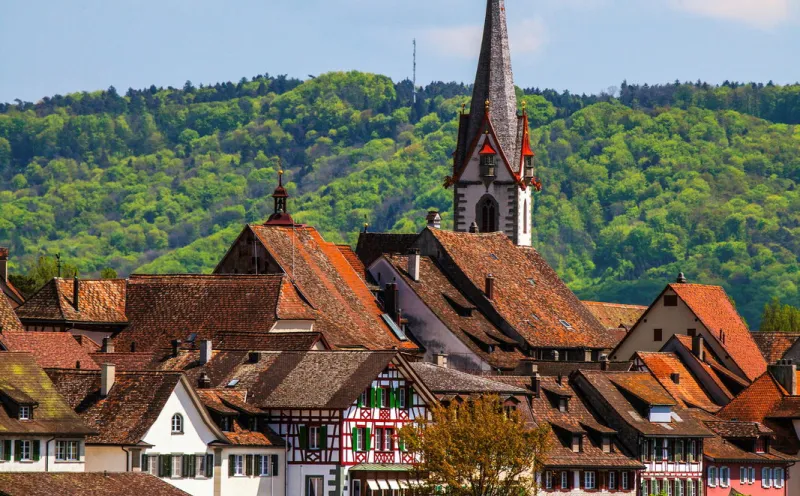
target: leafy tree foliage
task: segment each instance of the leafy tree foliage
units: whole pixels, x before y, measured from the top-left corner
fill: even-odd
[[[0,104],[0,245],[10,245],[20,274],[36,266],[39,258],[59,252],[86,276],[110,267],[123,276],[133,272],[209,272],[245,222],[260,222],[270,214],[277,169],[286,168],[291,211],[296,220],[314,225],[331,241],[354,243],[366,217],[373,231],[413,232],[422,228],[427,209],[441,210],[445,227],[452,218],[452,193],[441,186],[451,170],[459,110],[470,101],[468,85],[438,82],[419,89],[415,104],[410,81],[395,83],[383,76],[350,72],[325,74],[308,81],[266,75],[207,86],[185,83],[182,88],[112,89],[43,98],[39,103]],[[627,85],[596,95],[577,95],[545,89],[518,90],[519,101],[526,100],[539,176],[544,186],[534,205],[534,244],[580,297],[644,304],[682,269],[693,282],[723,284],[744,317],[757,328],[764,305],[774,297],[800,307],[800,199],[796,182],[800,181],[800,85],[677,83],[664,85]]]
[[[787,304],[781,304],[779,298],[775,297],[771,302],[765,305],[761,319],[761,331],[772,332],[800,332],[800,308],[795,307]]]

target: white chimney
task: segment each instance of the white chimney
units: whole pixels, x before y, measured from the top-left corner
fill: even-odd
[[[436,355],[436,365],[440,367],[447,368],[448,364],[448,355],[443,353],[441,353]]]
[[[413,248],[409,250],[408,257],[408,266],[407,270],[409,275],[413,281],[419,281],[420,261],[420,252],[418,248]]]
[[[101,367],[101,382],[100,391],[101,397],[106,397],[113,386],[115,382],[115,364],[105,363]]]
[[[431,228],[441,229],[441,217],[438,211],[433,210],[429,211],[426,217],[427,226]]]
[[[200,363],[204,365],[208,363],[211,359],[213,350],[212,345],[212,340],[201,340],[200,345]]]

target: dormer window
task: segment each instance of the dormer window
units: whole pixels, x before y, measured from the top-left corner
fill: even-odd
[[[481,172],[481,176],[486,177],[495,177],[495,171],[496,167],[495,162],[495,155],[481,155],[480,160]]]
[[[578,433],[573,433],[572,436],[571,448],[574,453],[580,453],[582,450],[582,441],[583,435]]]
[[[534,174],[533,169],[533,156],[524,156],[524,177],[527,179],[532,179]]]
[[[568,398],[561,397],[563,398],[559,398],[559,404],[558,402],[559,411],[562,412],[568,412]]]
[[[177,413],[172,416],[171,423],[171,430],[172,434],[183,434],[183,416]]]
[[[31,407],[29,406],[20,406],[18,412],[18,419],[21,420],[31,420]]]
[[[230,431],[230,418],[227,416],[222,416],[220,422],[220,429],[227,432]]]

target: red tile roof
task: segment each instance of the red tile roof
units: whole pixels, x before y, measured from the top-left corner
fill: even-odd
[[[773,363],[782,358],[784,355],[800,337],[800,333],[794,332],[770,332],[758,331],[751,334],[752,338],[756,343],[767,363]]]
[[[204,339],[215,341],[217,332],[228,331],[261,334],[269,332],[278,319],[312,319],[317,313],[305,302],[285,276],[279,275],[188,275],[148,276],[134,275],[129,280],[127,309],[130,322],[127,329],[115,336],[116,348],[121,351],[130,349],[130,343],[135,342],[137,351],[170,348],[173,339],[186,340],[191,333],[196,333],[196,343]]]
[[[118,324],[128,322],[125,313],[126,281],[121,279],[88,280],[84,279],[80,280],[78,306],[77,310],[74,304],[74,281],[70,279],[53,278],[35,294],[17,309],[17,313],[22,321],[35,320],[61,321],[89,323]]]
[[[226,414],[232,417],[231,430],[225,432],[225,436],[232,444],[240,446],[280,447],[285,445],[285,441],[265,424],[255,431],[244,427],[238,416],[240,412],[253,413],[264,413],[254,407],[246,404],[246,391],[217,388],[213,389],[198,389],[197,393],[203,403],[207,408],[216,412]]]
[[[120,473],[102,472],[20,472],[16,473],[0,473],[0,494],[7,496],[29,496],[33,495],[66,496],[82,495],[89,496],[188,496],[189,494],[164,481],[150,474],[129,472]]]
[[[4,297],[0,297],[0,329],[4,332],[22,332],[24,329],[14,309],[11,304],[10,300],[3,296]]]
[[[437,229],[426,229],[433,235],[460,272],[464,274],[478,290],[483,291],[486,277],[491,274],[495,277],[494,294],[491,304],[504,320],[515,329],[532,347],[572,348],[611,348],[616,344],[605,328],[567,287],[537,251],[532,248],[516,246],[504,233],[470,233],[454,232]],[[562,324],[560,319],[569,324],[569,328]]]
[[[582,302],[597,319],[605,326],[609,329],[617,329],[623,327],[629,329],[632,327],[647,308],[647,306],[589,301]]]
[[[82,347],[72,334],[67,332],[3,332],[0,336],[0,344],[9,351],[30,352],[40,367],[47,368],[65,368],[69,369],[79,367],[88,370],[95,370],[100,369],[83,346]]]
[[[363,280],[367,281],[366,273],[366,269],[363,263],[349,245],[337,245],[337,247],[341,253],[356,272]]]
[[[78,342],[80,346],[86,350],[86,352],[91,353],[97,352],[101,346],[92,339],[85,335],[73,334],[73,338]]]
[[[736,310],[725,291],[722,287],[696,284],[678,283],[668,285],[687,305],[725,349],[734,361],[742,370],[747,378],[752,381],[766,371],[766,363],[748,328]]]
[[[734,420],[758,422],[763,422],[775,409],[779,408],[786,392],[775,379],[768,373],[764,373],[716,414],[721,418]]]
[[[651,352],[640,352],[634,356],[642,361],[649,371],[680,405],[686,408],[700,408],[709,412],[715,412],[721,409],[719,405],[715,404],[693,375],[684,365],[678,356],[673,353]],[[678,383],[672,379],[672,374],[678,374]]]
[[[416,344],[398,339],[381,317],[382,311],[369,288],[335,244],[325,241],[313,227],[304,226],[295,228],[279,226],[253,225],[249,226],[278,265],[294,282],[320,315],[314,329],[322,331],[329,343],[335,347],[363,346],[369,349],[389,349],[393,348],[416,349]]]

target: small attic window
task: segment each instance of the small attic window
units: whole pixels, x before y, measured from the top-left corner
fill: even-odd
[[[567,329],[573,329],[572,325],[567,321],[562,319],[558,321],[560,322],[559,323]]]
[[[31,418],[31,407],[29,406],[19,406],[18,415],[18,419],[21,420],[30,420]]]
[[[197,337],[197,333],[195,332],[191,332],[193,333],[190,333],[186,340],[187,343],[191,343],[192,344],[196,341]]]
[[[238,377],[233,379],[225,386],[231,388],[236,386],[239,382],[239,381]]]
[[[381,316],[386,324],[388,325],[397,338],[403,341],[409,340],[405,333],[388,314],[384,313]]]
[[[532,286],[536,286],[536,280],[533,278],[529,278],[528,281]]]
[[[664,306],[677,306],[678,302],[678,298],[677,295],[673,294],[672,295],[668,294],[664,296],[663,300],[664,302]]]
[[[490,253],[490,257],[494,260],[499,260],[499,257],[495,254],[494,253]]]

